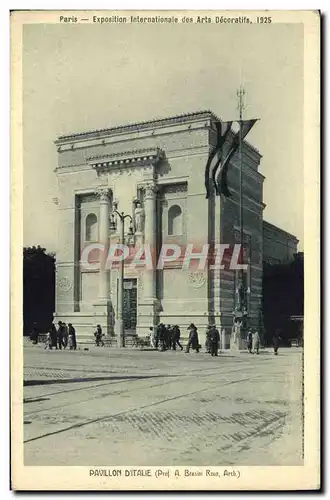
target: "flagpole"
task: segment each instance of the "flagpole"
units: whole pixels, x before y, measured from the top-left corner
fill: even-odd
[[[245,92],[242,84],[237,92],[238,100],[239,122],[239,163],[240,167],[239,184],[240,210],[240,237],[241,261],[243,265],[244,253],[243,249],[244,247],[243,210],[243,179],[242,144],[242,127],[244,104],[244,98]],[[246,291],[244,285],[244,271],[245,270],[241,269],[241,285],[244,291],[244,300]],[[244,304],[241,304],[242,309],[242,313],[244,309]]]

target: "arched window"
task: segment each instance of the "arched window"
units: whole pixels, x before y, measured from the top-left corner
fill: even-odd
[[[97,217],[94,213],[90,213],[86,218],[85,225],[85,240],[88,241],[97,241],[98,239],[98,224]]]
[[[181,208],[177,205],[173,205],[169,208],[168,213],[168,235],[182,235],[182,212]]]

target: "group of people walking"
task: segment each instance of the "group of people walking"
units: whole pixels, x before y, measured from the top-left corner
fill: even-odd
[[[150,343],[153,348],[158,349],[162,351],[169,350],[176,350],[177,345],[183,351],[183,347],[180,342],[180,337],[181,333],[178,325],[167,325],[160,323],[154,331],[154,327],[150,327]]]
[[[178,325],[167,325],[160,323],[155,330],[150,326],[150,343],[152,347],[161,351],[170,350],[176,350],[177,346],[182,350],[184,349],[180,341],[181,332]],[[207,331],[207,351],[213,356],[217,356],[220,342],[220,335],[215,325],[209,325]],[[189,333],[188,341],[185,349],[185,353],[189,353],[191,349],[198,353],[201,348],[199,341],[198,331],[195,324],[191,323],[188,327]]]
[[[178,325],[168,325],[166,326],[160,322],[153,335],[154,329],[150,326],[150,343],[152,347],[161,351],[170,350],[176,350],[177,344],[183,351],[183,347],[180,342],[180,329]],[[205,351],[213,356],[217,356],[220,348],[220,333],[215,324],[209,324],[207,327],[206,334]],[[249,328],[246,339],[246,343],[249,354],[258,354],[261,346],[261,339],[258,330]],[[189,353],[191,348],[198,353],[201,348],[199,340],[197,327],[192,323],[188,326],[189,334],[188,341],[185,349],[185,353]],[[279,339],[279,335],[276,331],[273,337],[274,354],[278,355]],[[225,335],[223,331],[221,335]]]
[[[259,354],[260,344],[261,346],[261,341],[260,336],[257,330],[254,330],[250,328],[248,331],[247,340],[247,344],[248,352],[252,354]],[[273,335],[272,340],[273,347],[274,351],[274,355],[278,355],[279,342],[281,337],[278,330],[276,330]]]
[[[248,331],[247,338],[247,344],[248,352],[251,354],[259,354],[260,344],[260,336],[258,331],[250,328]]]
[[[67,324],[59,320],[57,329],[53,322],[51,327],[46,337],[45,348],[51,350],[54,348],[59,350],[68,348],[71,350],[76,350],[77,348],[76,334],[75,329],[71,323]]]
[[[66,323],[59,320],[58,325],[58,329],[53,323],[46,337],[45,345],[45,349],[62,349],[76,350],[77,348],[76,332],[71,322],[66,325]],[[103,335],[101,326],[98,324],[94,333],[95,341],[96,346],[104,346]]]

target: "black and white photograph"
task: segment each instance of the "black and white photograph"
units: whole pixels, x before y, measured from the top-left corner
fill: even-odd
[[[12,476],[14,489],[36,490],[144,490],[317,489],[319,485],[319,289],[317,272],[319,239],[319,44],[320,14],[315,11],[15,11],[11,13],[12,136],[12,216],[17,220],[12,303]]]

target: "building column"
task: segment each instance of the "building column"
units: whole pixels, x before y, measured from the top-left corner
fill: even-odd
[[[149,245],[153,261],[153,270],[145,269],[144,274],[144,291],[146,300],[156,299],[156,272],[155,268],[157,263],[156,260],[156,194],[156,186],[152,181],[144,186],[145,188],[144,207],[145,215],[144,238],[144,244]]]
[[[110,271],[106,266],[109,248],[109,222],[110,200],[110,194],[111,192],[109,188],[100,188],[96,191],[100,201],[99,222],[99,239],[98,243],[101,244],[99,266],[99,290],[97,299],[94,305],[94,315],[96,324],[100,324],[105,335],[112,333],[113,327],[113,316],[110,293]]]
[[[100,252],[99,285],[99,299],[104,300],[109,299],[110,290],[109,289],[109,271],[106,267],[106,264],[109,247],[109,214],[110,194],[110,190],[106,188],[98,190],[98,194],[100,199],[99,226],[99,242],[103,249],[105,250]]]
[[[151,327],[155,327],[157,320],[157,308],[156,285],[156,268],[157,263],[156,258],[156,225],[157,221],[156,216],[156,187],[155,182],[151,181],[143,184],[144,194],[144,201],[143,206],[145,214],[144,225],[143,243],[144,249],[148,244],[153,261],[152,269],[149,269],[145,264],[139,280],[139,288],[143,290],[141,298],[138,303],[137,333],[143,335]],[[144,254],[147,260],[148,249]]]

